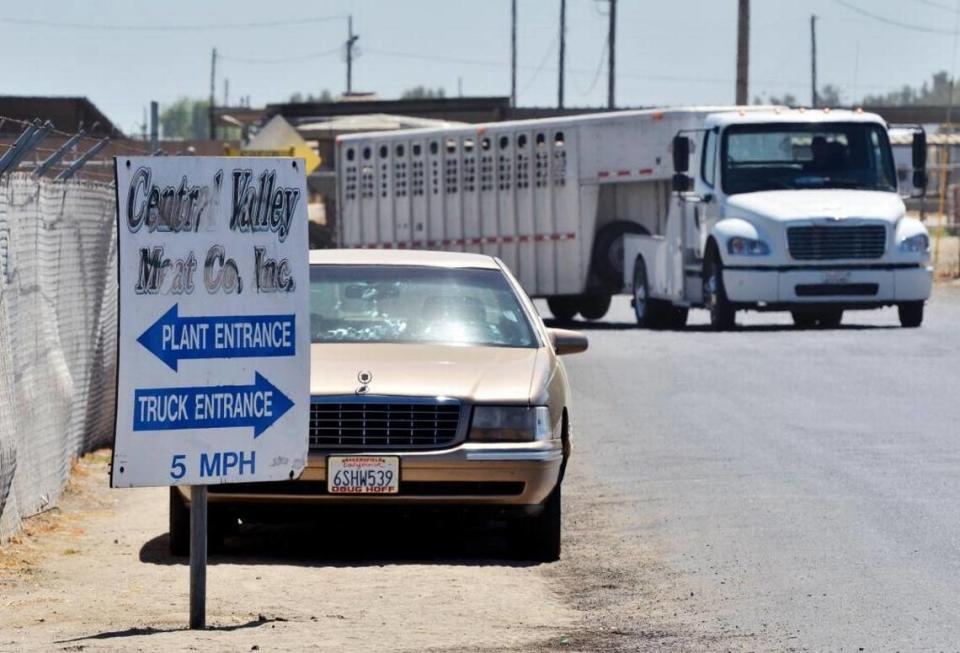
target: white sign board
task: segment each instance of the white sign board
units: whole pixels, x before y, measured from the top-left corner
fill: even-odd
[[[111,481],[112,487],[187,485],[286,480],[298,477],[305,466],[308,448],[309,406],[309,285],[307,201],[303,160],[288,158],[186,157],[117,157],[116,164],[119,247],[119,348],[116,428]]]

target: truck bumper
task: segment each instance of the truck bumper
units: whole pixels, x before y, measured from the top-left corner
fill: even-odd
[[[932,287],[932,268],[924,265],[906,266],[843,266],[808,269],[796,267],[725,267],[723,271],[724,286],[729,299],[736,304],[748,306],[760,304],[776,305],[791,304],[832,304],[877,306],[929,299]]]

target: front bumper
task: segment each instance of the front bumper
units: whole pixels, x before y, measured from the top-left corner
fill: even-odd
[[[467,442],[441,451],[310,451],[306,468],[298,480],[272,483],[238,483],[209,486],[209,503],[230,504],[322,504],[326,505],[367,504],[477,505],[526,506],[542,504],[559,481],[565,453],[560,439],[528,443],[481,443]],[[371,455],[398,456],[400,460],[400,476],[399,493],[391,495],[354,495],[330,494],[326,492],[327,455]],[[182,487],[181,491],[189,501],[189,496]]]
[[[726,266],[723,271],[724,288],[730,301],[742,305],[839,304],[852,307],[863,306],[878,306],[929,299],[932,288],[932,268],[925,265],[900,266],[896,265],[825,265],[807,267],[795,266],[773,267]]]

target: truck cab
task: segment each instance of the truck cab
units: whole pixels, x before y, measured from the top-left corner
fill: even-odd
[[[624,241],[624,274],[640,325],[654,327],[678,326],[685,322],[688,307],[708,308],[711,322],[716,329],[733,328],[737,310],[787,310],[799,327],[838,326],[845,310],[898,306],[902,326],[919,326],[932,283],[928,232],[920,221],[907,215],[901,194],[922,194],[925,186],[925,138],[921,128],[915,132],[913,188],[900,189],[885,123],[879,116],[865,112],[774,108],[768,111],[727,111],[706,115],[701,128],[682,131],[673,139],[674,191],[665,230],[661,236],[628,235]]]

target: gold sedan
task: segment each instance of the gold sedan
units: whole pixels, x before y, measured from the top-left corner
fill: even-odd
[[[561,480],[570,451],[571,425],[568,378],[558,355],[585,351],[588,342],[581,333],[545,327],[533,305],[506,267],[496,258],[479,254],[386,250],[321,250],[311,252],[311,407],[308,466],[299,480],[287,482],[210,486],[211,525],[221,524],[245,508],[281,504],[415,505],[489,508],[510,518],[513,547],[524,558],[547,561],[559,558],[561,542]],[[180,554],[186,547],[189,507],[181,490],[171,488],[171,545]]]

